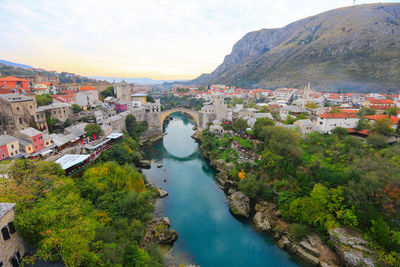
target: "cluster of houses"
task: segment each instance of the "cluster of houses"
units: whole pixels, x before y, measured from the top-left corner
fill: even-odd
[[[333,93],[312,92],[308,86],[304,89],[282,88],[274,90],[260,89],[249,90],[218,85],[213,85],[206,91],[200,91],[192,87],[178,90],[174,89],[178,95],[195,93],[195,97],[201,97],[208,100],[200,111],[200,123],[202,128],[206,128],[211,123],[210,130],[216,133],[223,133],[222,123],[231,123],[237,119],[244,119],[251,128],[258,118],[268,118],[276,121],[277,125],[289,128],[296,128],[304,135],[314,131],[330,134],[333,129],[337,127],[347,128],[350,133],[364,137],[369,135],[368,130],[362,129],[356,130],[360,120],[359,109],[364,108],[371,110],[374,115],[367,115],[362,117],[372,125],[379,120],[387,120],[395,131],[398,127],[400,114],[383,114],[388,109],[394,107],[400,107],[400,95],[396,94],[391,95],[374,93],[366,94],[345,93],[341,94]],[[256,103],[256,107],[248,108],[242,104],[237,104],[229,109],[222,100],[233,96],[243,99],[245,103]],[[261,112],[267,109],[271,112]]]

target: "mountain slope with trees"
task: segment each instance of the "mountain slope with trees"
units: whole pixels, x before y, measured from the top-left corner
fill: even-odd
[[[290,87],[298,87],[303,86],[310,80],[316,89],[332,89],[366,91],[373,89],[390,90],[398,89],[400,82],[400,4],[381,4],[376,4],[347,7],[329,11],[294,22],[282,28],[272,29],[264,29],[248,33],[234,45],[231,54],[227,55],[221,65],[210,74],[204,74],[191,82],[198,84],[220,83],[246,87],[255,87],[259,86],[273,88],[285,86]]]

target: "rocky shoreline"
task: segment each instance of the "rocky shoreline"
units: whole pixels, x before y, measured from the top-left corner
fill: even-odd
[[[271,202],[262,201],[251,207],[249,198],[243,193],[238,190],[237,182],[230,179],[229,172],[233,167],[233,163],[227,163],[223,160],[209,161],[211,166],[218,171],[216,176],[216,180],[219,186],[225,193],[229,201],[229,207],[231,212],[238,217],[249,218],[253,210],[255,214],[252,219],[253,224],[256,230],[266,233],[271,233],[277,242],[278,246],[299,258],[314,266],[347,266],[351,267],[362,266],[375,266],[376,260],[374,259],[372,251],[368,248],[368,242],[363,239],[360,234],[352,230],[345,228],[330,229],[330,239],[335,249],[333,249],[323,242],[321,238],[317,233],[313,233],[300,240],[295,240],[290,232],[290,223],[286,221],[281,217],[281,213],[276,204]],[[196,131],[191,137],[200,142],[201,138],[200,131]],[[208,152],[201,147],[203,156],[207,159],[210,160]]]

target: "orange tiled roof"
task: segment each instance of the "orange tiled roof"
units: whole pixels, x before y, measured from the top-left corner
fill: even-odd
[[[330,119],[349,118],[358,118],[358,116],[354,114],[350,113],[324,113],[320,115],[321,118]]]
[[[371,120],[376,120],[374,121],[385,119],[389,120],[392,124],[398,124],[398,123],[400,119],[398,117],[391,115],[367,115],[369,116],[364,116],[364,118]]]
[[[30,82],[27,80],[11,76],[6,77],[0,78],[0,83],[1,81],[10,82],[18,81],[21,82]]]
[[[79,91],[91,91],[96,90],[96,89],[90,86],[84,86],[80,88]]]
[[[374,105],[381,104],[394,104],[394,102],[390,99],[382,99],[368,98],[368,99],[371,104],[376,104]]]

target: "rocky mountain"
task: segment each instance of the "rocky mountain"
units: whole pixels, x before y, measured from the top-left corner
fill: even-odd
[[[302,87],[310,80],[314,89],[353,91],[360,91],[383,90],[396,91],[400,89],[400,3],[392,4],[378,4],[362,5],[342,8],[329,11],[294,22],[282,28],[272,29],[263,29],[248,33],[234,45],[231,54],[227,55],[221,65],[210,74],[204,74],[191,82],[198,84],[220,83],[253,88],[259,86],[271,88],[282,87]]]

